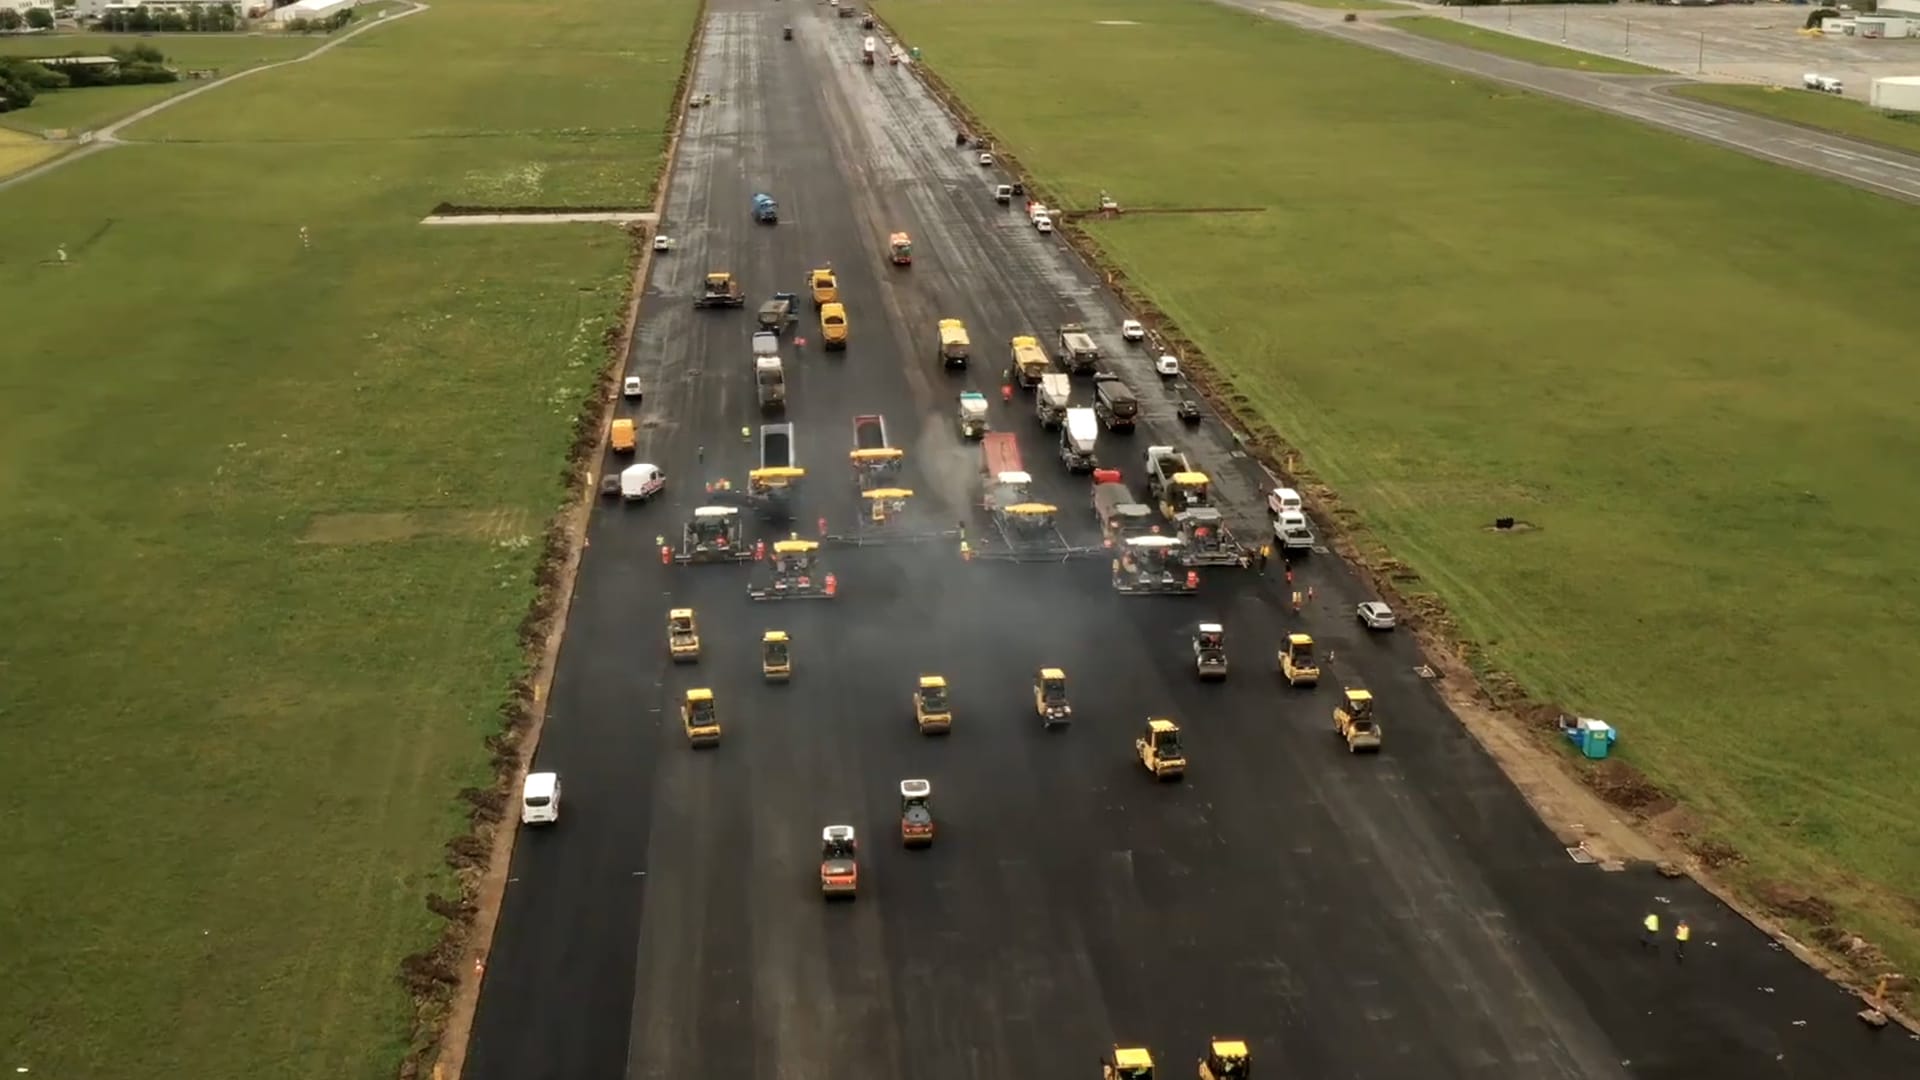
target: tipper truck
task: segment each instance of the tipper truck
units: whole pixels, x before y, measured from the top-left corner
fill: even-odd
[[[937,354],[946,368],[962,368],[967,366],[970,354],[970,339],[962,321],[958,319],[941,319],[938,324],[938,341]]]
[[[1040,385],[1049,368],[1048,358],[1035,337],[1028,335],[1012,337],[1010,344],[1011,355],[1009,373],[1011,380],[1024,389],[1032,389]]]
[[[983,503],[987,509],[994,510],[1026,501],[1031,483],[1031,476],[1025,471],[1015,435],[1010,432],[991,432],[982,437],[982,476],[985,493]]]
[[[1059,326],[1059,340],[1056,355],[1062,368],[1073,374],[1085,374],[1093,372],[1101,354],[1099,349],[1083,325],[1076,323],[1070,323]]]
[[[1060,453],[1061,459],[1070,472],[1081,473],[1092,471],[1097,465],[1095,449],[1098,431],[1098,425],[1092,409],[1084,407],[1070,407],[1065,410],[1065,422],[1061,430]]]
[[[1048,372],[1041,377],[1040,384],[1035,396],[1035,407],[1036,415],[1042,427],[1049,430],[1059,427],[1066,415],[1071,395],[1071,384],[1067,374],[1056,372]]]
[[[1139,412],[1138,400],[1127,384],[1116,375],[1100,374],[1095,376],[1095,400],[1094,407],[1098,418],[1109,431],[1133,431]]]
[[[760,469],[783,469],[795,467],[794,425],[790,423],[764,424],[760,430]]]

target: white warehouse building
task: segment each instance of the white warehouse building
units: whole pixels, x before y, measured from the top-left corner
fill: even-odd
[[[1871,81],[1869,103],[1874,108],[1895,111],[1920,112],[1920,76],[1894,76],[1875,79]]]
[[[360,0],[296,0],[296,2],[276,9],[271,13],[271,18],[277,22],[286,22],[296,19],[323,20],[341,11],[357,6]]]

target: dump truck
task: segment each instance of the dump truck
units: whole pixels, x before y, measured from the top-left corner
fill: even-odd
[[[757,399],[762,411],[776,411],[784,408],[786,396],[783,362],[778,355],[768,356],[763,355],[755,357],[755,378]]]
[[[796,298],[793,293],[783,292],[775,292],[771,299],[761,305],[758,316],[758,323],[761,328],[777,335],[783,333],[796,321],[797,317],[794,313]]]
[[[743,287],[729,272],[711,272],[705,276],[702,293],[694,302],[695,308],[742,307],[745,301]]]
[[[1058,344],[1056,350],[1056,357],[1061,367],[1070,373],[1085,374],[1093,372],[1101,355],[1099,348],[1082,324],[1068,323],[1058,327]]]
[[[752,212],[754,220],[759,223],[770,224],[776,224],[779,218],[777,202],[768,194],[762,192],[753,194],[752,201]]]
[[[1120,481],[1118,470],[1112,470],[1111,478],[1096,482],[1093,488],[1093,509],[1101,529],[1103,540],[1111,547],[1118,548],[1130,537],[1151,535],[1155,523],[1152,509],[1139,501],[1125,484]]]
[[[1049,362],[1037,339],[1030,335],[1012,337],[1010,344],[1010,355],[1009,377],[1012,383],[1024,389],[1032,389],[1041,385],[1049,366]]]
[[[1040,384],[1035,395],[1035,413],[1042,427],[1049,430],[1059,427],[1065,417],[1071,395],[1071,384],[1066,373],[1049,372],[1040,376]]]
[[[982,454],[983,506],[990,511],[1027,502],[1032,477],[1025,471],[1015,435],[1009,432],[996,432],[985,435],[981,440]]]
[[[1071,473],[1088,473],[1097,467],[1096,447],[1098,426],[1093,409],[1084,407],[1070,407],[1065,410],[1065,420],[1060,433],[1060,458]]]
[[[830,265],[810,271],[808,280],[812,303],[816,309],[828,303],[838,302],[837,279]]]
[[[938,324],[937,355],[946,368],[962,368],[967,365],[970,354],[970,339],[962,321],[958,319],[941,319]]]
[[[1144,463],[1149,496],[1156,500],[1163,499],[1175,475],[1194,472],[1185,454],[1171,446],[1155,445],[1147,448],[1144,454]]]
[[[794,440],[795,429],[792,423],[763,424],[760,429],[760,469],[789,469],[797,467]]]
[[[911,236],[905,232],[895,232],[890,235],[888,245],[889,257],[892,264],[898,266],[906,266],[911,265],[913,258]]]
[[[1138,398],[1122,379],[1113,374],[1096,374],[1095,379],[1095,411],[1098,418],[1109,431],[1130,431],[1134,429],[1139,411]]]
[[[967,390],[959,395],[957,415],[960,432],[964,438],[980,438],[987,434],[990,429],[988,401],[982,393]]]
[[[858,486],[863,490],[875,487],[899,472],[905,452],[890,445],[884,417],[878,414],[860,414],[853,418],[854,447],[849,456]]]

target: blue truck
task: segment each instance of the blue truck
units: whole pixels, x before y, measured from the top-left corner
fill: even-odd
[[[752,209],[754,220],[760,223],[778,223],[778,204],[769,194],[762,192],[754,194],[752,201]]]

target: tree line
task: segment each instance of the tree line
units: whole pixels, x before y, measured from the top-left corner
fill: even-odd
[[[111,66],[47,64],[19,57],[0,56],[0,113],[28,107],[43,92],[103,85],[131,85],[176,82],[179,76],[159,50],[146,44],[128,48],[114,47],[107,52],[117,63]],[[75,52],[71,56],[87,55]]]

